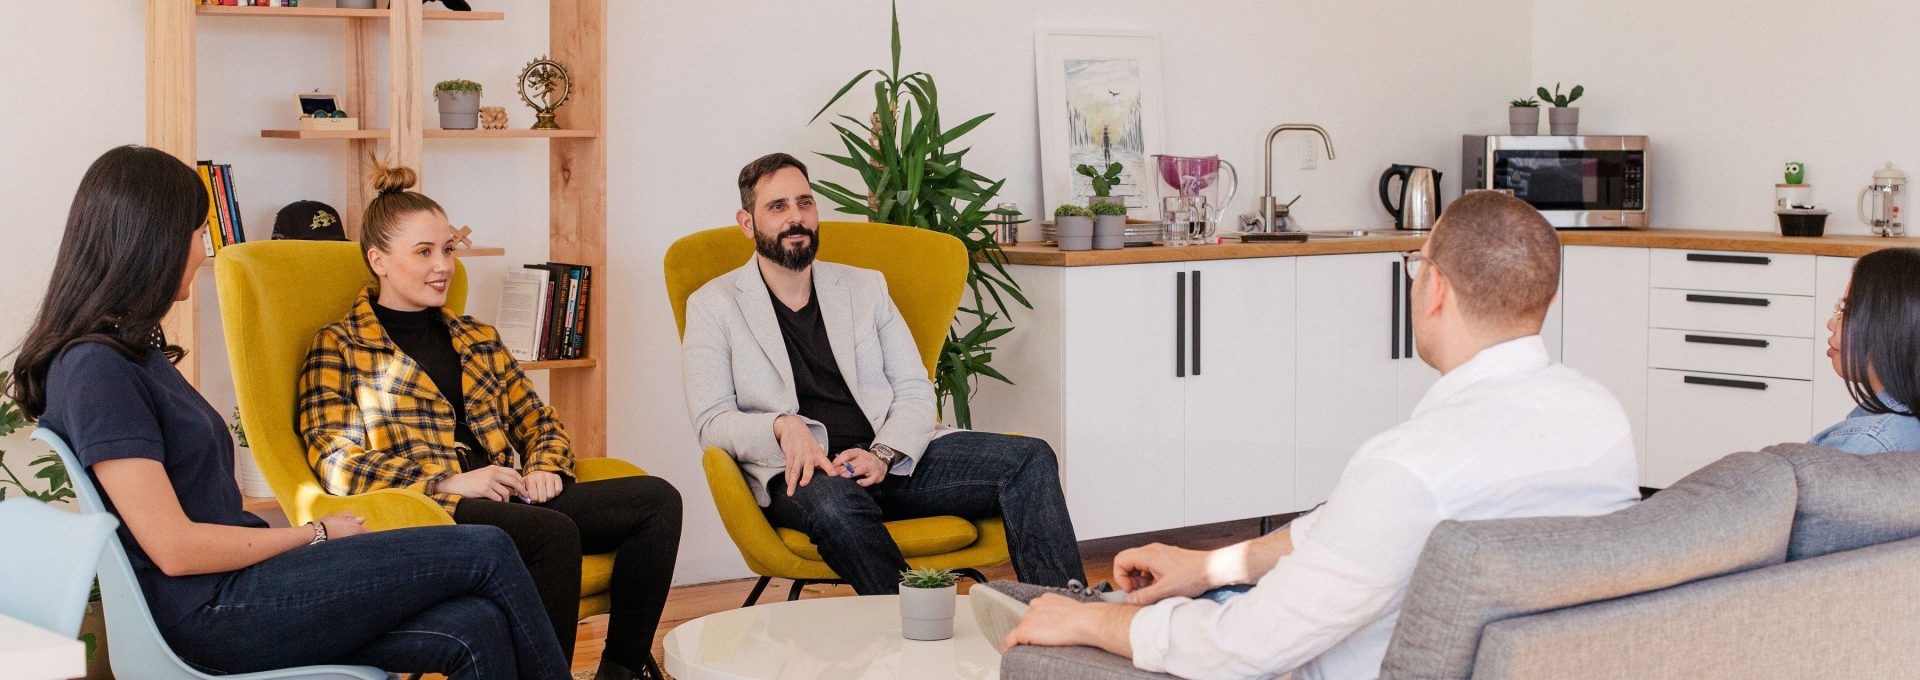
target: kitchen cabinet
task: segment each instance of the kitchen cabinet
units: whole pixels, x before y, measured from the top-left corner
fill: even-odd
[[[1298,510],[1325,501],[1353,453],[1369,438],[1403,421],[1402,370],[1410,371],[1405,357],[1405,309],[1397,304],[1404,277],[1398,252],[1298,257],[1296,317],[1299,329],[1295,342],[1298,360],[1294,390],[1297,403],[1295,501]]]
[[[1647,372],[1650,258],[1648,249],[1584,246],[1565,246],[1562,259],[1561,336],[1562,362],[1606,387],[1623,406],[1632,430],[1643,473],[1647,466]]]
[[[1649,447],[1642,470],[1642,485],[1662,489],[1696,470],[1734,452],[1751,451],[1782,442],[1806,441],[1808,434],[1804,419],[1811,399],[1811,381],[1659,369],[1648,370]]]
[[[1845,384],[1833,369],[1831,359],[1826,355],[1829,339],[1827,324],[1837,303],[1845,295],[1856,258],[1830,257],[1816,257],[1815,272],[1815,292],[1810,311],[1814,336],[1810,348],[1812,367],[1812,397],[1811,432],[1816,433],[1844,419],[1856,407]]]

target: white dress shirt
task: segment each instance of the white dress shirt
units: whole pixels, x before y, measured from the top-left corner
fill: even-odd
[[[1618,401],[1599,384],[1562,365],[1551,364],[1541,338],[1529,336],[1486,348],[1435,383],[1415,408],[1410,420],[1368,440],[1353,456],[1325,505],[1291,524],[1292,553],[1281,559],[1250,591],[1225,603],[1174,597],[1140,610],[1130,627],[1135,666],[1188,678],[1265,678],[1298,669],[1297,680],[1377,678],[1414,569],[1428,535],[1440,521],[1542,516],[1593,516],[1620,510],[1638,499],[1637,466],[1628,422]]]

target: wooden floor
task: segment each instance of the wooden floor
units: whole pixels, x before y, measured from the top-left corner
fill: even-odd
[[[1117,553],[1124,549],[1153,542],[1198,549],[1218,548],[1255,537],[1259,527],[1258,520],[1244,520],[1152,533],[1082,542],[1081,549],[1085,566],[1093,582],[1111,580],[1112,561]],[[740,607],[756,580],[754,578],[677,587],[673,589],[653,645],[655,659],[663,659],[661,640],[676,626],[699,617]],[[589,678],[598,665],[604,647],[605,615],[584,620],[580,625],[574,665],[576,675]],[[802,598],[842,597],[855,595],[849,586],[814,585],[803,589]],[[777,580],[761,596],[761,603],[782,601],[788,596],[791,582]],[[981,569],[991,580],[1012,580],[1014,573],[1010,564]],[[963,580],[959,591],[965,593],[971,583]],[[1291,517],[1276,517],[1275,525]]]

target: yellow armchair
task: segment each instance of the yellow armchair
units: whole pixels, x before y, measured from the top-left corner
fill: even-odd
[[[240,244],[223,249],[215,262],[217,294],[241,417],[253,455],[290,522],[298,524],[341,511],[362,516],[371,530],[450,524],[454,521],[436,502],[412,490],[387,489],[347,496],[327,494],[312,470],[304,440],[297,431],[297,382],[309,347],[318,330],[346,316],[361,289],[372,282],[356,243],[301,241],[269,241]],[[580,617],[608,612],[613,554],[584,556]],[[576,458],[576,479],[584,481],[646,474],[632,463],[610,458]],[[462,312],[468,288],[464,265],[456,266],[445,307],[455,314]]]
[[[968,265],[966,248],[957,238],[930,231],[893,225],[851,222],[822,222],[819,259],[883,272],[891,295],[913,335],[930,378],[964,290]],[[772,526],[752,495],[748,480],[728,452],[710,446],[703,454],[703,468],[724,526],[749,568],[760,577],[743,606],[753,605],[774,577],[795,581],[787,599],[797,599],[805,584],[840,581],[804,532]],[[976,568],[1001,564],[1010,559],[1002,518],[970,521],[953,515],[887,522],[886,527],[911,567],[952,569],[982,583],[985,579]],[[680,333],[684,336],[687,298],[709,280],[740,267],[753,253],[753,245],[734,225],[697,232],[675,241],[664,256],[667,290]]]

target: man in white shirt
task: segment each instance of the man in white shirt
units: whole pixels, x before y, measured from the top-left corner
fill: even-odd
[[[1628,422],[1619,404],[1601,385],[1549,360],[1538,330],[1557,289],[1560,244],[1550,225],[1526,203],[1495,191],[1469,192],[1447,208],[1423,249],[1408,255],[1413,321],[1420,357],[1443,374],[1404,423],[1368,440],[1356,453],[1325,504],[1273,534],[1215,551],[1193,551],[1157,544],[1124,551],[1115,558],[1115,581],[1127,593],[1126,604],[1084,603],[1054,594],[1035,599],[1005,644],[1091,645],[1131,659],[1139,669],[1192,678],[1269,677],[1296,670],[1298,680],[1376,678],[1418,558],[1430,531],[1441,521],[1534,516],[1592,516],[1619,510],[1638,500],[1637,469]],[[1250,585],[1241,596],[1223,596],[1217,589]]]

